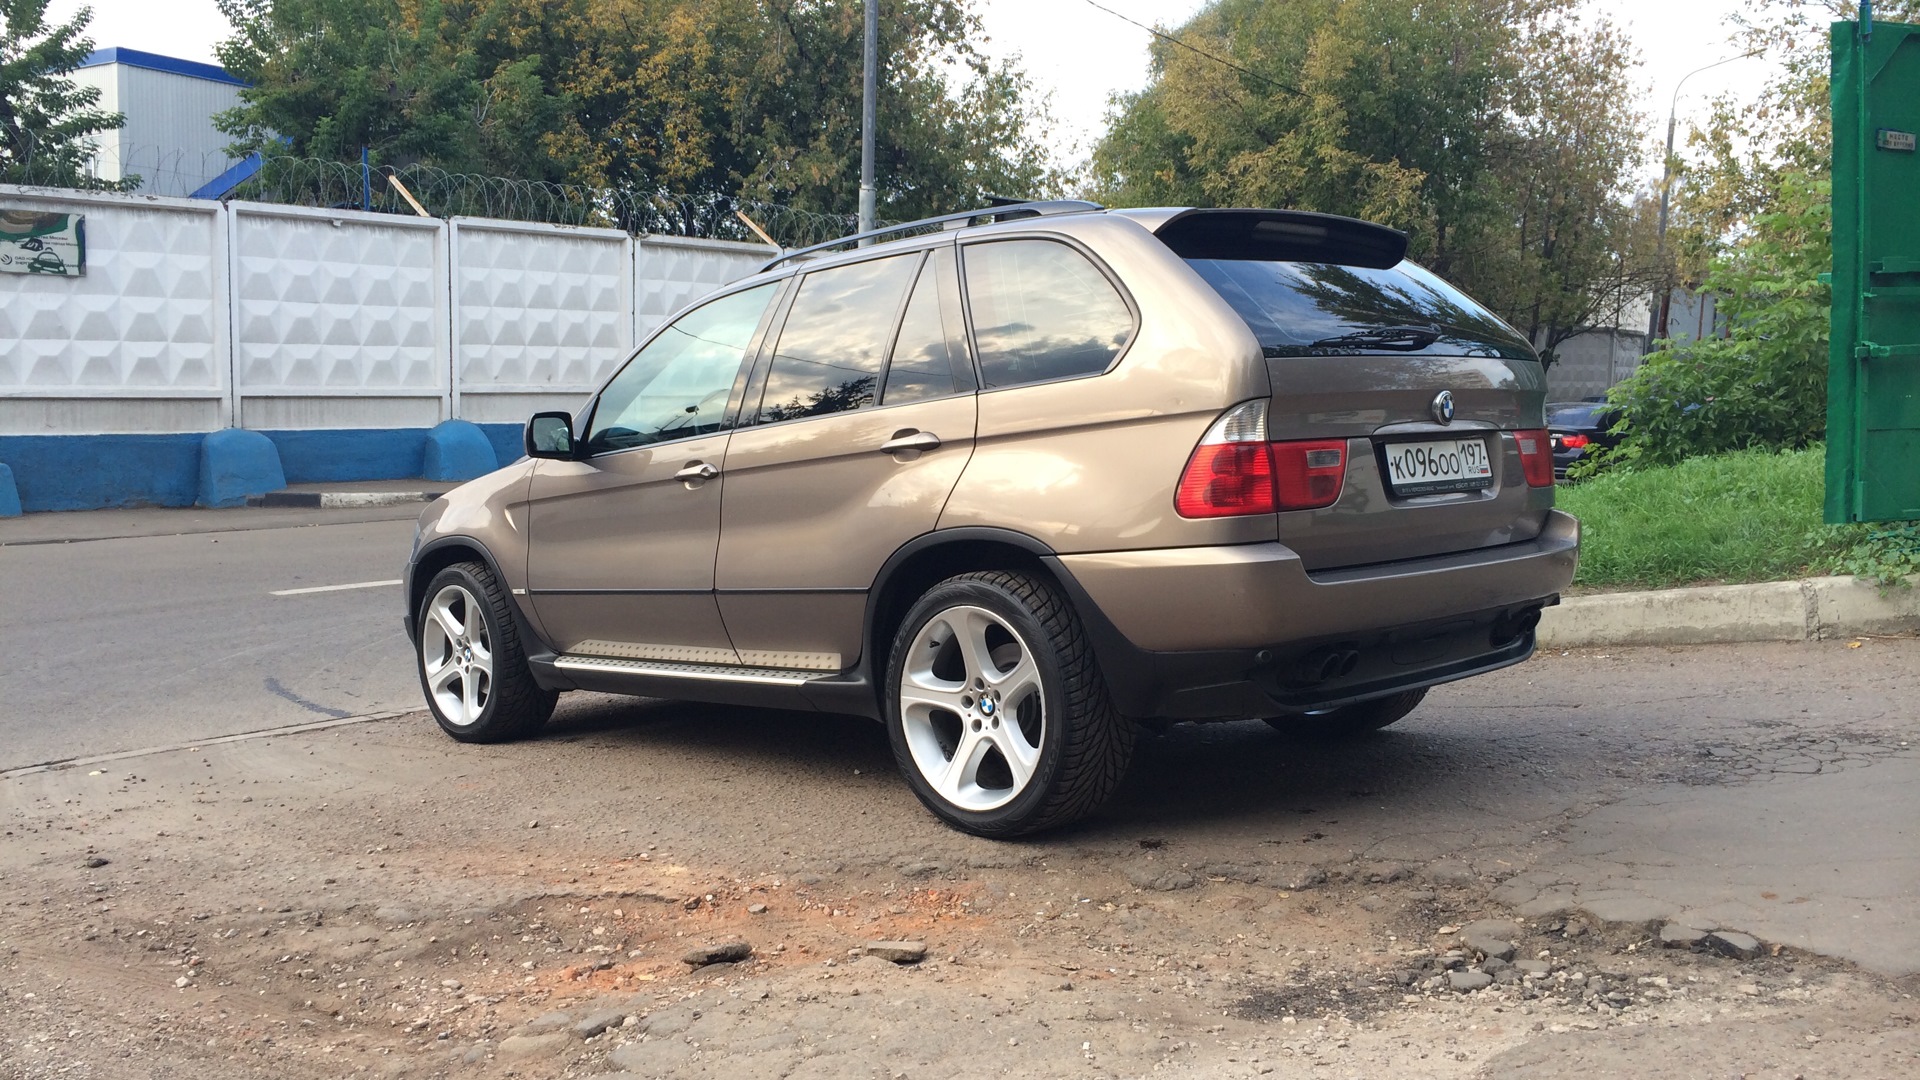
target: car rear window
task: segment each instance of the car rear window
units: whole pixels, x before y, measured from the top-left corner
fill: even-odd
[[[1247,321],[1269,357],[1392,353],[1495,356],[1512,359],[1538,359],[1535,352],[1522,336],[1485,308],[1432,273],[1406,260],[1386,269],[1324,263],[1204,258],[1189,258],[1187,262]]]
[[[1546,414],[1547,422],[1551,425],[1574,427],[1610,427],[1615,418],[1609,414],[1607,405],[1603,403],[1586,403],[1548,404]]]

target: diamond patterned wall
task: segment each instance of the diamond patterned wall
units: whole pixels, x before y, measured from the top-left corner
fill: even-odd
[[[590,392],[630,350],[632,329],[631,239],[623,233],[603,230],[571,230],[539,226],[507,227],[456,221],[452,292],[456,374],[461,392]]]
[[[642,340],[676,311],[719,287],[754,273],[775,253],[769,248],[712,241],[693,241],[653,238],[637,242],[635,281],[636,340]]]
[[[450,365],[444,298],[444,222],[432,226],[367,221],[356,215],[266,213],[235,208],[235,370],[240,395],[288,395],[375,392],[398,394],[441,392],[447,385]]]
[[[669,238],[632,239],[614,231],[474,220],[448,222],[246,203],[219,204],[99,194],[50,199],[25,189],[0,187],[0,205],[86,214],[88,272],[81,279],[0,274],[0,398],[51,403],[30,424],[35,433],[200,430],[210,421],[285,427],[392,427],[431,424],[458,382],[480,419],[516,418],[532,407],[559,407],[597,386],[644,335],[687,304],[758,269],[773,252],[760,246]]]
[[[224,309],[218,289],[225,279],[219,217],[215,211],[137,208],[126,204],[13,202],[0,195],[0,206],[84,214],[87,242],[85,276],[76,278],[23,274],[0,275],[0,393],[52,397],[159,394],[216,397],[225,395]]]

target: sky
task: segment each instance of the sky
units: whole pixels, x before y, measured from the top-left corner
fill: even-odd
[[[973,0],[988,35],[987,49],[994,56],[1020,55],[1036,88],[1051,96],[1051,111],[1057,122],[1056,156],[1067,166],[1083,158],[1102,129],[1108,96],[1144,86],[1150,34],[1081,0]],[[1694,68],[1740,52],[1727,42],[1726,16],[1744,6],[1741,0],[1593,0],[1591,10],[1609,16],[1633,37],[1645,62],[1638,75],[1645,90],[1642,108],[1649,115],[1649,146],[1657,146],[1676,81]],[[95,11],[91,34],[97,46],[124,46],[192,60],[215,62],[214,45],[227,34],[227,25],[212,0],[87,0]],[[1721,91],[1752,95],[1767,75],[1768,64],[1742,59],[1688,79],[1677,111],[1682,119],[1701,113],[1707,101]],[[1172,28],[1204,5],[1202,0],[1097,0],[1102,5],[1138,22]],[[82,0],[54,0],[50,13],[60,17],[82,6]]]

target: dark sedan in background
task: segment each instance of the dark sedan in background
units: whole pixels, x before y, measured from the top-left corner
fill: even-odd
[[[1615,446],[1619,440],[1608,432],[1620,419],[1617,410],[1603,400],[1555,403],[1545,406],[1555,478],[1564,479],[1570,466],[1582,458],[1593,448]]]

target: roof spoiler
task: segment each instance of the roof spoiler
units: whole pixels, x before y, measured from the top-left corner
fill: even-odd
[[[1354,218],[1303,211],[1264,209],[1188,209],[1166,220],[1155,231],[1156,236],[1182,258],[1309,262],[1387,269],[1404,260],[1409,243],[1406,233]]]

